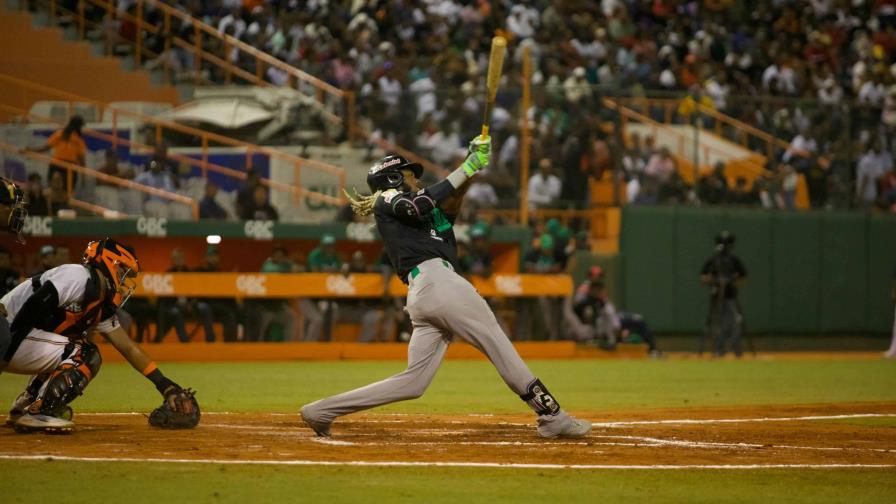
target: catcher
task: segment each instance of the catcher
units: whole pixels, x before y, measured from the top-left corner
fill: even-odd
[[[6,424],[19,431],[71,432],[74,426],[71,409],[68,405],[79,396],[100,370],[101,359],[98,347],[87,339],[88,334],[97,329],[131,365],[151,381],[164,398],[163,404],[150,414],[149,423],[162,428],[191,428],[199,424],[200,410],[192,391],[184,389],[163,375],[156,365],[128,336],[119,324],[115,313],[125,303],[136,287],[135,277],[140,270],[134,249],[108,238],[89,243],[80,264],[67,264],[51,269],[20,284],[2,298],[0,302],[6,308],[11,337],[3,356],[9,372],[33,375],[24,392],[14,401]]]

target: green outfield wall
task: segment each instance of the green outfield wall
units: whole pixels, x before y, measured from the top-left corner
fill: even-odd
[[[743,209],[627,207],[623,210],[620,244],[624,282],[624,305],[628,310],[643,313],[655,330],[692,333],[703,329],[709,302],[708,289],[697,280],[702,264],[713,253],[714,235],[726,228],[737,236],[735,252],[744,262],[750,277],[742,289],[740,298],[748,331],[803,333],[884,332],[892,328],[894,308],[889,293],[896,263],[896,218],[859,212],[773,212]]]

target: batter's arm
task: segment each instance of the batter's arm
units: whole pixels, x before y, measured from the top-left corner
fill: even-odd
[[[159,392],[164,396],[171,387],[180,388],[177,384],[164,376],[147,354],[140,349],[129,337],[122,327],[116,322],[104,321],[98,328],[106,340],[130,363],[133,368],[142,374],[154,384]],[[108,324],[105,328],[103,324]]]
[[[442,209],[447,216],[453,221],[459,213],[463,202],[463,199],[471,184],[472,179],[470,178],[465,181],[460,187],[455,190],[454,194],[445,201],[441,206]]]

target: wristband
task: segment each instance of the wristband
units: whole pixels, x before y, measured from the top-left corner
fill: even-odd
[[[154,363],[151,363],[146,369],[154,368],[150,372],[145,375],[156,387],[159,392],[164,395],[167,390],[172,386],[176,387],[175,383],[163,375],[160,370],[156,367]]]

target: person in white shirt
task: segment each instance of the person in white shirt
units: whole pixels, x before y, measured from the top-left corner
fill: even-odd
[[[530,209],[543,208],[550,208],[556,203],[561,193],[561,180],[555,175],[551,173],[552,167],[550,159],[544,158],[539,161],[538,168],[538,172],[531,177],[528,184],[528,201]]]
[[[884,159],[879,153],[879,149],[877,141],[872,140],[868,149],[858,162],[856,172],[856,199],[859,204],[866,207],[873,205],[878,196],[877,181],[885,172]]]

